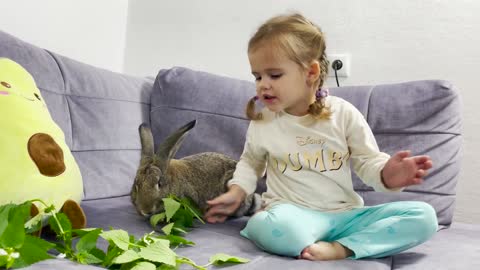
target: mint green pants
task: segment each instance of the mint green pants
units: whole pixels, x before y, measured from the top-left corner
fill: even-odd
[[[245,228],[241,231],[241,235],[249,239],[262,249],[268,252],[284,256],[298,257],[304,248],[318,241],[332,242],[337,241],[354,252],[352,259],[367,258],[376,258],[388,256],[395,254],[420,244],[431,238],[438,228],[435,210],[428,203],[412,201],[402,201],[373,206],[368,206],[343,212],[331,213],[326,213],[289,204],[282,204],[274,206],[268,210],[260,212],[251,217]]]

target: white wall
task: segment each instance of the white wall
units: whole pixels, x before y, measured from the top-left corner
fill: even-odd
[[[123,67],[128,4],[128,0],[85,0],[81,1],[75,0],[44,0],[40,1],[28,0],[0,0],[0,29],[33,44],[89,64],[115,71],[122,71]]]
[[[478,75],[480,60],[480,15],[480,2],[464,0],[451,1],[445,0],[375,0],[365,1],[349,0],[339,1],[317,0],[238,0],[188,0],[166,1],[130,1],[125,62],[125,72],[138,75],[155,75],[159,69],[178,65],[249,80],[252,80],[246,55],[246,42],[259,24],[271,16],[291,10],[300,11],[322,27],[328,38],[328,52],[333,53],[350,52],[352,59],[351,76],[341,81],[342,85],[372,84],[427,79],[444,79],[452,81],[459,91],[463,100],[464,132],[465,143],[463,173],[458,189],[456,220],[471,223],[480,223],[480,180],[480,164],[478,154],[480,150],[480,122],[477,115],[480,96]],[[329,84],[334,86],[334,81],[330,79]]]

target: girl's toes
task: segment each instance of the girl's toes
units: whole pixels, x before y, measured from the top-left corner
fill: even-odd
[[[303,259],[310,260],[314,260],[314,258],[310,253],[306,252],[304,252],[303,254],[302,252],[301,258]]]
[[[302,259],[312,260],[313,258],[312,254],[310,252],[309,247],[306,247],[301,253],[299,257]]]

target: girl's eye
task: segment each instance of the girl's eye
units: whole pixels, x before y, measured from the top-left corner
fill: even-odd
[[[283,74],[273,74],[269,76],[273,79],[277,79],[280,78]]]
[[[261,79],[261,77],[255,77],[255,81],[260,81]]]

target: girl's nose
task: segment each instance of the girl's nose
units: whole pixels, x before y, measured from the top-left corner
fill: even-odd
[[[259,89],[262,90],[266,90],[271,88],[271,85],[269,81],[264,79],[263,79],[259,81]]]

